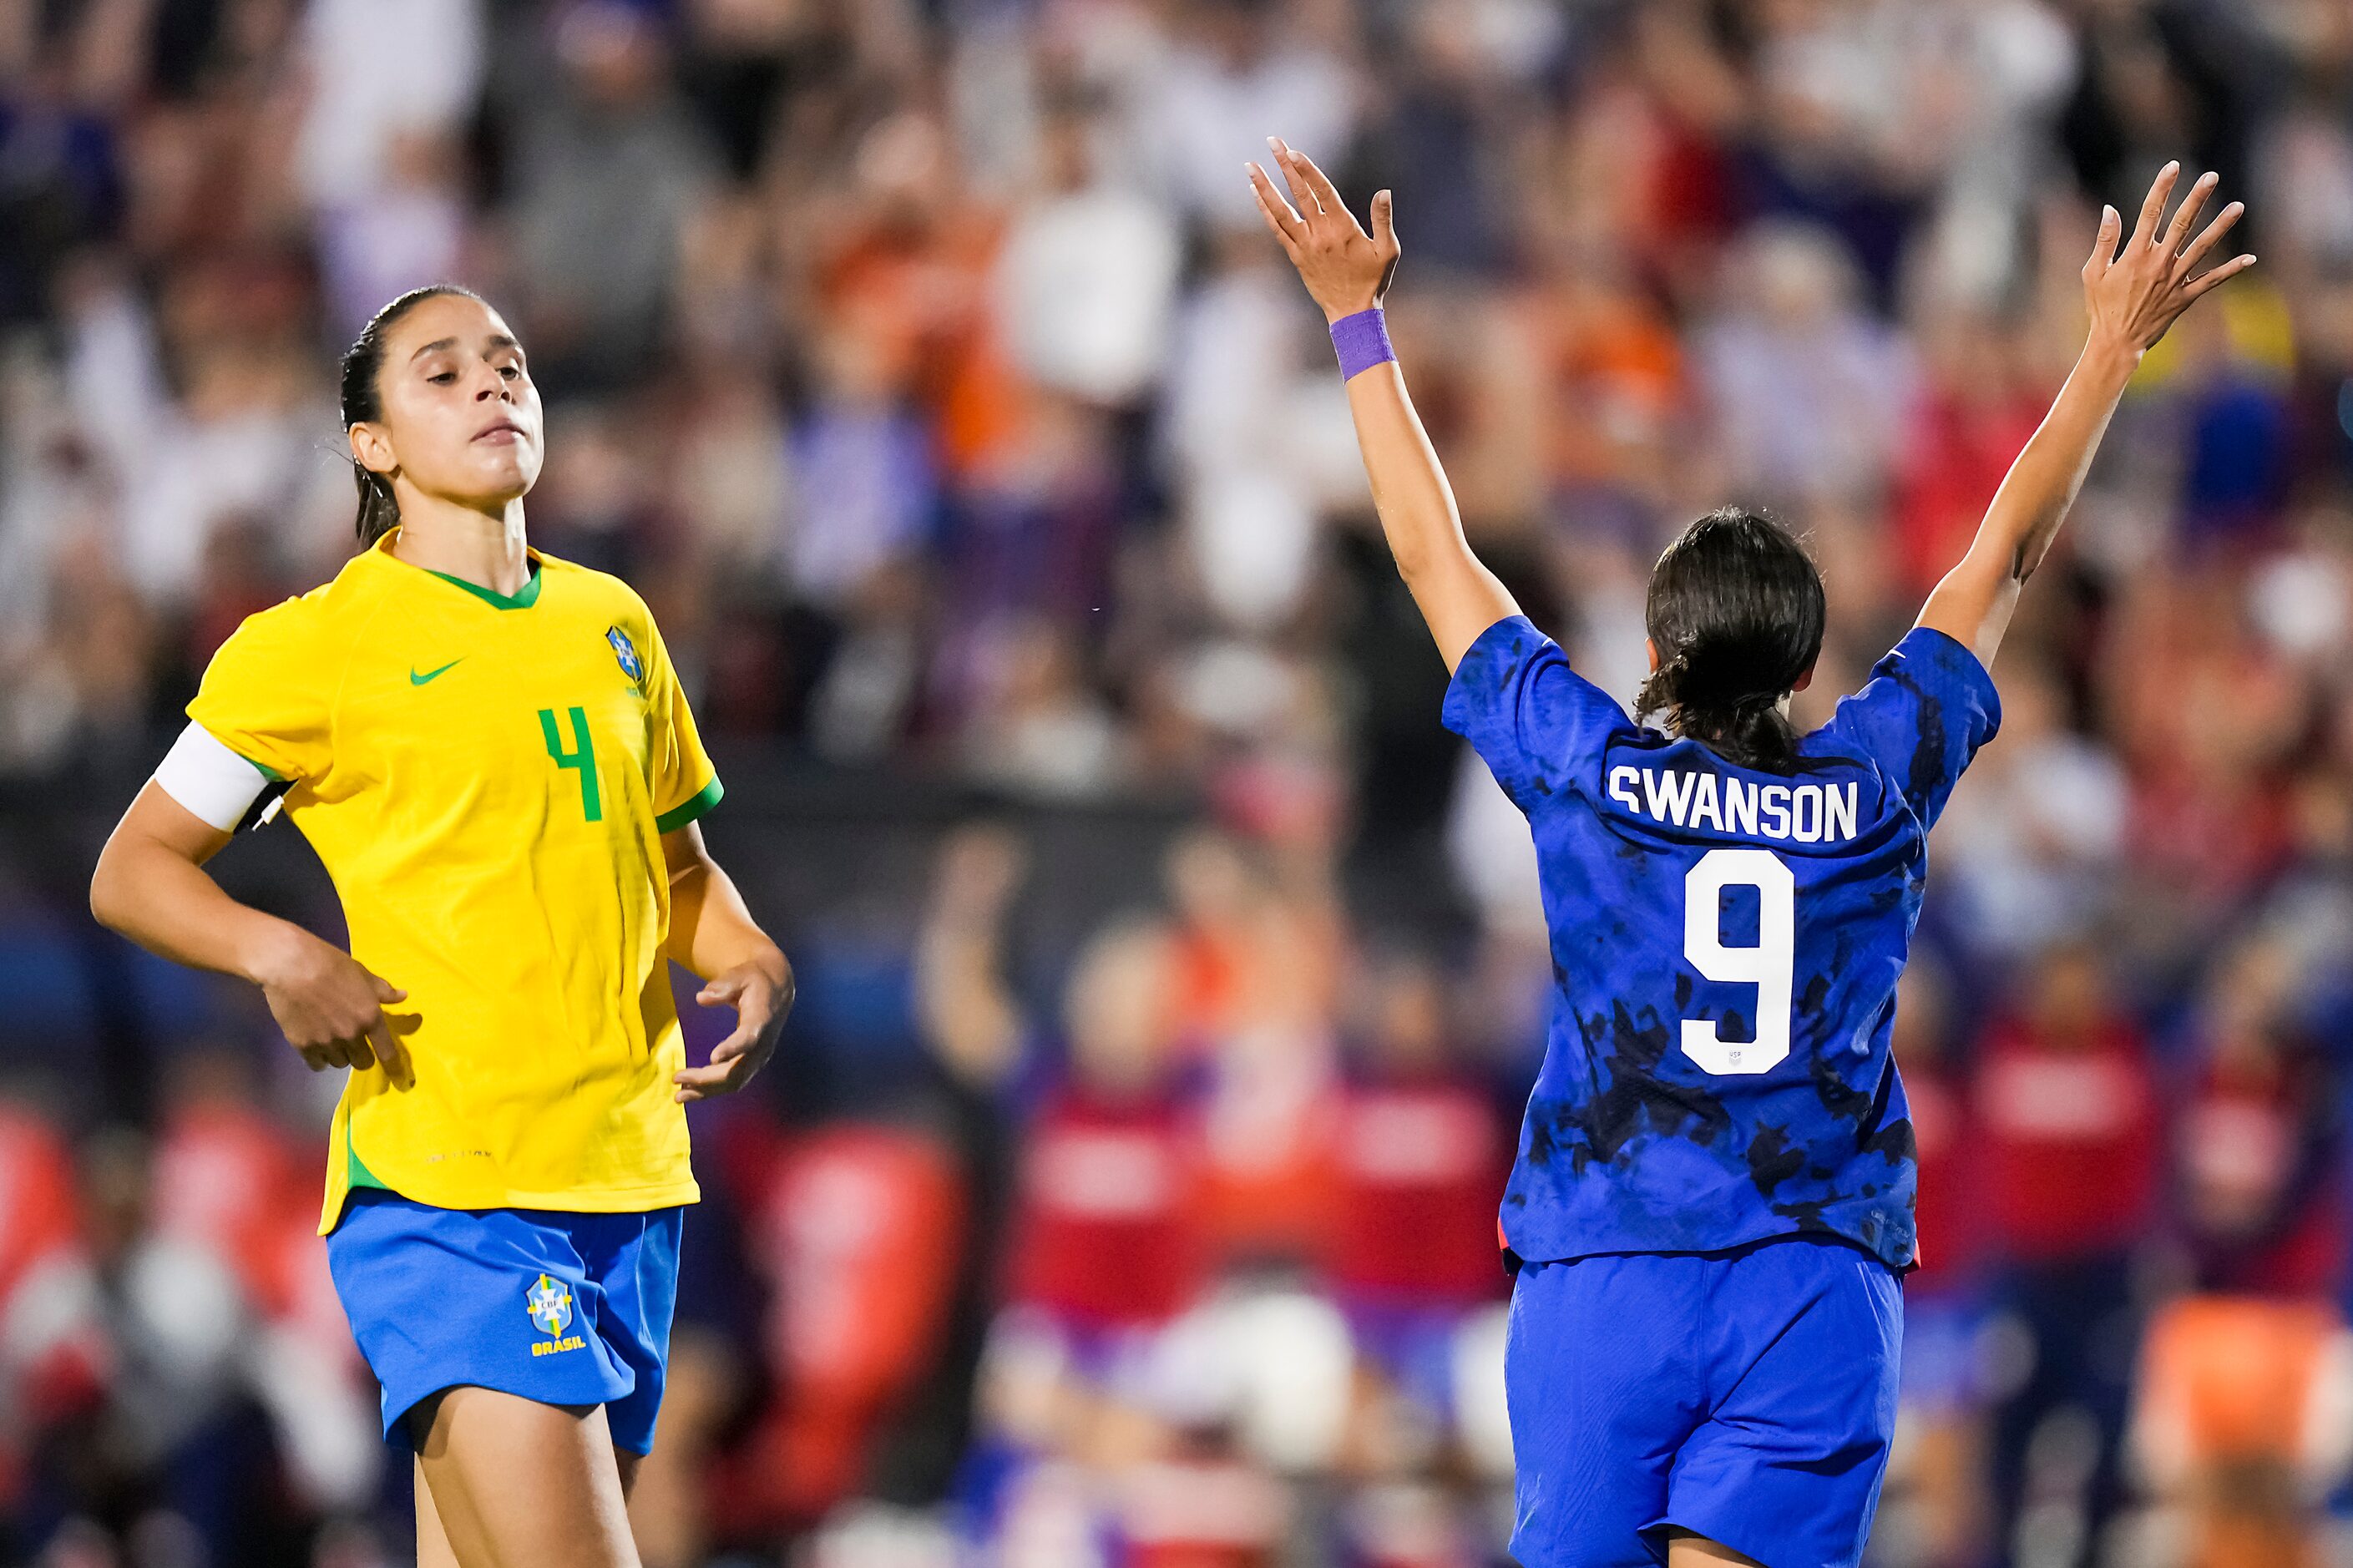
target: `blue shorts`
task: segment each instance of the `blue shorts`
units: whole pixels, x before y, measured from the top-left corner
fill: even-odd
[[[662,1390],[676,1290],[683,1209],[676,1207],[636,1215],[501,1209],[466,1211],[432,1208],[380,1189],[359,1189],[326,1242],[332,1275],[361,1352],[381,1384],[385,1440],[401,1448],[412,1443],[403,1417],[420,1402],[450,1386],[481,1386],[561,1406],[605,1405],[614,1444],[640,1455],[649,1452]]]
[[[1895,1421],[1902,1305],[1897,1277],[1875,1258],[1841,1242],[1792,1237],[1715,1255],[1604,1255],[1522,1268],[1509,1314],[1505,1377],[1518,1482],[1512,1555],[1528,1568],[1631,1568],[1665,1562],[1667,1529],[1688,1530],[1778,1568],[1849,1568],[1859,1561],[1874,1511]]]

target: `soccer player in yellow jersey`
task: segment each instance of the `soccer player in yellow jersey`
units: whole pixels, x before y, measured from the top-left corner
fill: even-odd
[[[529,550],[522,501],[542,468],[542,412],[521,345],[495,311],[468,291],[442,287],[403,295],[371,322],[343,360],[343,412],[359,479],[361,552],[327,585],[249,617],[214,658],[180,740],[110,839],[92,880],[100,920],[164,956],[256,982],[291,1043],[313,1068],[352,1069],[332,1123],[322,1231],[353,1334],[383,1385],[385,1438],[416,1452],[421,1563],[636,1565],[624,1505],[637,1462],[650,1447],[671,1318],[682,1205],[695,1201],[683,1103],[741,1088],[767,1058],[792,998],[791,970],[704,847],[697,820],[722,795],[659,633],[643,601],[619,580]],[[333,876],[350,929],[351,952],[228,898],[201,868],[273,793]],[[739,1024],[702,1068],[686,1067],[667,970],[673,958],[706,982],[698,1002],[734,1008]]]

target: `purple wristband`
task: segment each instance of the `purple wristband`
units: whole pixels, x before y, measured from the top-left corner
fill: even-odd
[[[1344,382],[1377,364],[1392,362],[1397,358],[1387,332],[1383,310],[1377,307],[1350,315],[1330,324],[1330,332],[1337,354]]]

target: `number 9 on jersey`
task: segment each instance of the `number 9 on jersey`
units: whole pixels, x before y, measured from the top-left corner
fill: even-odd
[[[1723,1039],[1716,1019],[1683,1019],[1681,1049],[1707,1072],[1719,1076],[1766,1073],[1788,1055],[1794,959],[1794,878],[1787,865],[1767,849],[1712,848],[1694,864],[1686,878],[1685,960],[1711,983],[1753,984],[1757,989],[1752,1041]],[[1758,893],[1758,939],[1755,946],[1729,947],[1722,940],[1722,893],[1730,887],[1754,887]]]

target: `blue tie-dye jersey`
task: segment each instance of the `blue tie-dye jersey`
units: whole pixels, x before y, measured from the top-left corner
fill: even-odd
[[[1489,627],[1462,658],[1445,700],[1445,723],[1472,743],[1533,827],[1556,988],[1549,1039],[1502,1215],[1505,1244],[1530,1261],[1607,1252],[1711,1251],[1797,1232],[1834,1233],[1900,1268],[1914,1261],[1915,1165],[1908,1108],[1888,1048],[1895,991],[1924,891],[1925,837],[1963,769],[2000,722],[1997,692],[1973,653],[1941,632],[1915,628],[1824,727],[1801,740],[1797,771],[1786,776],[1733,766],[1703,745],[1638,727],[1611,698],[1572,671],[1558,647],[1516,616]]]

